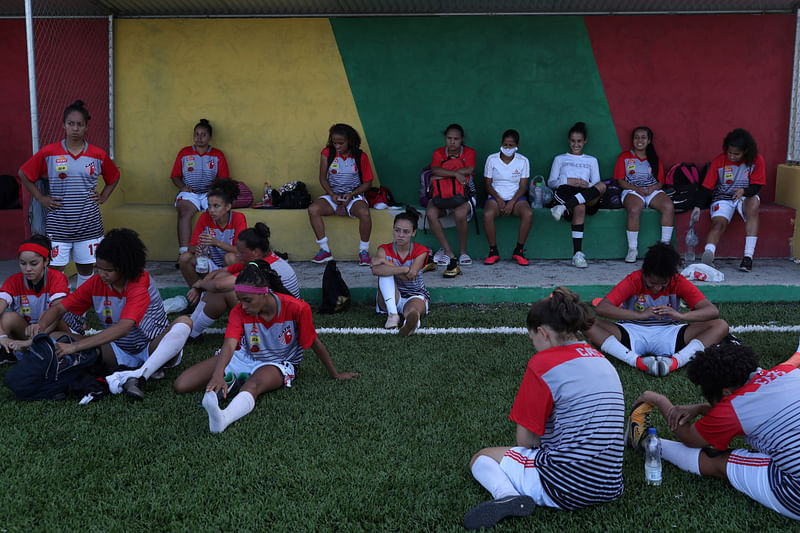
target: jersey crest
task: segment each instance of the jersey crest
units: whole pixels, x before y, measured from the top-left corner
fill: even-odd
[[[279,342],[284,345],[289,345],[293,338],[293,334],[292,329],[290,325],[285,325],[278,337]]]
[[[644,312],[647,306],[647,301],[644,295],[645,294],[641,294],[639,295],[638,296],[634,306],[635,311]]]

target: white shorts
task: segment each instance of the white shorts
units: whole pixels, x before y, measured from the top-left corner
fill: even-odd
[[[355,202],[359,201],[363,201],[369,206],[365,199],[362,195],[357,195],[352,197],[350,201],[346,207],[348,215],[352,218],[355,218],[355,216],[351,214],[351,209]],[[324,195],[319,197],[328,202],[334,211],[336,211],[337,205],[331,197],[330,195]]]
[[[419,299],[424,301],[425,305],[425,313],[428,314],[428,300],[422,295],[413,295],[405,299],[402,295],[398,300],[396,306],[397,304],[398,313],[403,315],[403,310],[406,303],[413,299]],[[379,298],[378,293],[376,293],[376,312],[383,314],[387,313],[386,309],[381,309],[378,304]]]
[[[674,355],[675,349],[679,333],[686,324],[649,325],[651,326],[629,323],[618,323],[617,325],[628,333],[632,351],[640,355],[648,354],[659,355]]]
[[[176,197],[174,204],[176,207],[179,200],[184,200],[189,202],[193,204],[198,211],[206,211],[208,207],[207,193],[200,193],[181,191]]]
[[[632,194],[637,197],[643,201],[646,208],[650,206],[650,204],[655,197],[660,193],[664,193],[664,191],[660,189],[655,191],[644,197],[639,194],[633,190],[629,189],[624,189],[621,194],[621,201],[623,202],[628,194]]]
[[[52,246],[51,251],[52,258],[50,266],[61,267],[66,266],[69,262],[71,257],[76,264],[96,264],[95,256],[96,248],[103,239],[103,237],[76,242],[67,242],[51,241]]]
[[[562,508],[547,495],[543,487],[538,470],[534,465],[536,456],[541,450],[537,448],[513,447],[504,456],[500,462],[500,467],[509,479],[514,487],[520,494],[530,496],[535,502],[537,506],[544,506],[556,508]]]
[[[769,468],[771,457],[763,453],[742,449],[735,449],[729,456],[726,469],[728,478],[732,486],[739,491],[765,506],[795,520],[800,520],[799,516],[786,509],[777,499],[769,483]]]
[[[150,355],[149,350],[149,344],[140,352],[133,354],[129,353],[120,347],[113,340],[110,344],[114,353],[116,360],[119,365],[133,368],[137,368],[143,365]],[[163,365],[163,368],[171,368],[180,364],[183,354],[183,350],[181,350],[174,359],[174,362]]]
[[[245,354],[244,350],[235,350],[231,360],[225,368],[225,372],[231,372],[236,374],[245,373],[252,374],[258,369],[264,366],[274,366],[281,372],[284,378],[284,385],[290,388],[295,376],[295,368],[293,364],[287,361],[281,362],[271,362],[255,360]]]
[[[734,212],[738,212],[744,221],[746,222],[746,217],[743,211],[743,200],[741,199],[737,201],[729,200],[718,200],[712,203],[710,209],[710,215],[712,218],[717,217],[724,217],[729,223],[733,216]],[[755,198],[761,199],[758,195],[755,195]]]

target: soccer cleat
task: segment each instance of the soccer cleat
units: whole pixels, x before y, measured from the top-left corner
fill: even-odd
[[[468,254],[464,253],[460,255],[458,259],[459,265],[464,266],[472,265],[472,260],[471,258]]]
[[[419,322],[420,317],[419,312],[414,310],[409,313],[405,318],[404,324],[400,328],[398,332],[400,336],[408,336],[412,334],[417,329]]]
[[[702,263],[712,267],[714,267],[714,260],[715,256],[714,252],[713,252],[709,250],[705,250],[702,255],[702,260],[701,258]]]
[[[436,271],[437,267],[436,263],[432,261],[430,261],[426,263],[422,269],[423,273],[431,271]]]
[[[624,439],[625,444],[632,449],[640,449],[641,443],[651,424],[651,414],[653,407],[650,403],[640,402],[633,406],[629,414]]]
[[[752,269],[752,258],[750,257],[744,256],[739,266],[739,270],[743,272],[750,272]]]
[[[451,258],[447,267],[444,272],[443,277],[448,278],[454,278],[462,273],[456,258]]]
[[[484,261],[484,264],[488,265],[492,265],[499,261],[500,257],[497,249],[495,248],[490,248],[490,249],[489,253],[487,257]]]
[[[521,248],[515,248],[512,254],[512,258],[521,266],[528,266],[529,264],[528,260],[524,256],[524,250]]]
[[[559,221],[567,210],[566,206],[559,204],[557,204],[550,209],[551,214],[556,221]]]
[[[129,398],[138,401],[144,400],[144,388],[146,381],[143,377],[129,377],[123,385],[123,390]]]
[[[0,365],[7,364],[13,364],[17,362],[17,359],[14,353],[9,351],[2,347],[0,347]]]
[[[359,266],[371,266],[371,260],[368,251],[364,250],[360,251],[358,255],[359,261]]]
[[[327,262],[333,259],[332,252],[320,249],[316,256],[310,260],[314,263],[321,264]]]
[[[393,313],[389,313],[386,322],[383,329],[397,329],[400,324],[400,318],[399,314]]]
[[[582,251],[579,251],[574,254],[572,261],[573,265],[578,268],[587,268],[588,266],[585,256]]]
[[[443,248],[441,248],[433,255],[434,264],[442,266],[448,266],[450,259],[447,255]]]
[[[634,248],[629,248],[625,257],[625,262],[628,263],[635,263],[637,260],[638,253],[638,249]]]
[[[533,512],[536,506],[534,501],[530,496],[520,495],[487,501],[476,506],[466,513],[464,517],[464,527],[469,530],[474,530],[482,528],[490,528],[494,526],[501,520],[510,516],[528,516]]]
[[[677,361],[673,359],[673,357],[669,355],[660,355],[656,357],[656,361],[658,376],[663,377],[668,375],[672,369],[674,363],[676,369],[677,367]]]

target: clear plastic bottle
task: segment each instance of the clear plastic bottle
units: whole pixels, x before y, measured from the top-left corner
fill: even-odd
[[[210,264],[208,256],[208,247],[202,244],[198,244],[196,248],[196,265],[195,269],[197,273],[204,274],[208,273],[210,269]],[[203,233],[208,235],[210,232],[207,227]]]
[[[658,437],[656,428],[650,427],[644,443],[645,453],[645,478],[647,485],[661,486],[662,481],[662,473],[661,450],[660,441]]]
[[[264,182],[264,193],[262,199],[262,204],[265,206],[272,206],[272,188],[268,182]]]
[[[533,208],[544,208],[543,195],[543,176],[535,176],[534,179],[534,189]]]
[[[696,258],[695,250],[695,246],[699,244],[699,240],[694,229],[695,222],[698,220],[700,213],[698,210],[691,215],[689,228],[687,232],[685,240],[686,246],[686,263],[688,264],[694,262]]]

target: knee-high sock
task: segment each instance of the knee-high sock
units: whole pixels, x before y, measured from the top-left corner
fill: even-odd
[[[471,468],[471,471],[475,479],[485,488],[489,491],[494,499],[521,495],[514,487],[508,477],[495,460],[485,455],[481,455],[476,459]]]
[[[582,250],[582,242],[584,234],[584,224],[572,224],[571,229],[571,233],[573,244],[573,254],[574,254]]]
[[[758,238],[757,236],[746,236],[744,252],[744,256],[752,258],[753,257]]]
[[[398,314],[397,303],[395,298],[396,284],[393,276],[380,276],[378,282],[382,297],[385,303],[386,309],[389,314]]]
[[[193,339],[198,336],[216,320],[210,317],[204,313],[206,303],[205,300],[201,300],[198,304],[191,316],[193,324],[190,335]]]
[[[626,235],[628,243],[628,249],[638,249],[638,231],[626,231]]]
[[[209,428],[212,433],[220,433],[226,429],[232,423],[248,414],[253,410],[255,403],[253,396],[248,391],[241,391],[236,395],[225,410],[219,409],[217,394],[212,391],[207,391],[204,396],[202,402],[203,407],[207,410],[209,417]]]
[[[160,341],[157,347],[145,362],[141,369],[141,375],[147,379],[155,372],[178,354],[184,345],[190,333],[190,329],[188,325],[180,322],[173,325]]]
[[[673,231],[673,226],[661,226],[661,241],[668,244],[671,242]]]
[[[623,344],[612,335],[610,335],[603,343],[601,346],[601,351],[613,356],[630,365],[636,367],[636,362],[639,356],[633,351],[624,346]]]
[[[677,368],[682,367],[692,359],[697,351],[702,351],[706,348],[702,342],[695,338],[690,341],[686,346],[672,356],[677,360]]]
[[[690,448],[679,442],[663,439],[660,440],[662,451],[662,457],[674,465],[683,470],[701,476],[699,466],[699,456],[702,449],[696,448]]]

